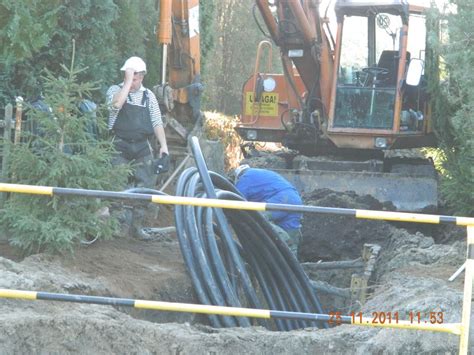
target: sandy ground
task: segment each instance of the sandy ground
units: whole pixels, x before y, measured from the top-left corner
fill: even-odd
[[[310,329],[288,332],[272,332],[259,327],[223,329],[214,329],[208,326],[205,317],[190,314],[128,309],[119,307],[39,301],[7,300],[3,299],[0,304],[0,352],[7,354],[39,353],[82,354],[298,354],[307,353],[332,354],[352,353],[357,354],[446,354],[457,353],[458,337],[452,334],[349,326],[345,325],[325,330]],[[443,322],[459,322],[461,313],[463,274],[454,283],[446,280],[463,263],[465,256],[465,237],[463,229],[438,230],[434,239],[417,231],[409,230],[382,222],[367,225],[363,223],[326,217],[322,220],[305,217],[304,230],[305,261],[318,261],[321,255],[333,255],[326,260],[347,260],[360,253],[362,243],[375,242],[383,244],[371,285],[372,292],[367,302],[356,309],[366,317],[373,318],[373,312],[398,312],[400,319],[408,319],[409,312],[420,312],[422,324],[429,321],[430,312],[442,313]],[[196,302],[176,238],[172,234],[150,242],[139,241],[125,235],[110,241],[100,241],[88,246],[79,246],[74,255],[53,255],[37,254],[24,258],[4,240],[0,242],[0,287],[4,288],[193,303]],[[163,227],[170,225],[173,219],[171,207],[163,207],[156,226]],[[356,239],[344,249],[336,246],[338,235],[357,235]],[[326,297],[324,305],[329,312],[335,307],[330,297]],[[342,278],[332,280],[340,287],[349,287]],[[443,239],[444,244],[436,244],[437,239]],[[331,248],[341,252],[334,256]],[[327,243],[327,239],[335,239],[335,243]],[[312,203],[318,203],[318,198],[313,197]],[[335,202],[339,196],[332,196]]]

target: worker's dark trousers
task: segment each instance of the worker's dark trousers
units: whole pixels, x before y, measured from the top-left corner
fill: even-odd
[[[279,237],[284,241],[295,256],[297,259],[299,245],[301,241],[302,237],[301,230],[299,229],[295,229],[288,231],[285,230],[279,226],[270,221],[274,230],[275,230]]]
[[[265,218],[269,221],[272,226],[274,230],[278,235],[288,246],[291,251],[292,251],[296,258],[298,257],[298,249],[302,239],[302,234],[300,228],[290,230],[286,230],[281,227],[275,223],[272,219],[272,212],[264,212],[263,214]]]
[[[116,165],[132,163],[133,170],[134,170],[133,174],[130,178],[127,188],[140,187],[155,189],[156,187],[157,176],[155,173],[153,166],[153,158],[151,154],[144,157],[132,160],[127,159],[121,155],[117,155],[113,160],[113,164]],[[136,237],[140,237],[140,232],[144,226],[146,211],[152,209],[156,216],[158,213],[158,206],[154,204],[145,204],[142,202],[134,205],[131,220],[131,231]],[[124,220],[129,219],[125,217]]]

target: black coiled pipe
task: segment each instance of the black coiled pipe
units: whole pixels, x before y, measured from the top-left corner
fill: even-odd
[[[198,298],[201,304],[236,307],[243,307],[301,312],[323,313],[320,303],[306,275],[292,253],[260,212],[177,205],[175,209],[176,230],[184,260]],[[197,168],[188,168],[180,176],[177,184],[176,195],[187,197],[203,197],[236,200],[244,200],[231,182],[224,177],[208,170],[201,152],[197,138],[193,137],[190,142]],[[245,327],[256,324],[283,331],[309,327],[327,327],[326,323],[313,321],[280,319],[273,321],[256,321],[243,317],[219,316],[209,315],[210,324],[215,327]]]

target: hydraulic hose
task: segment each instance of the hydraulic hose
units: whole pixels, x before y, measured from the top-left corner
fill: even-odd
[[[284,241],[280,238],[271,225],[260,212],[213,208],[175,205],[175,220],[177,234],[184,260],[198,298],[201,304],[237,307],[266,308],[274,310],[319,313],[323,313],[319,300],[302,268]],[[246,201],[227,178],[208,170],[196,137],[191,139],[191,147],[197,168],[192,167],[185,170],[179,177],[176,190],[176,196],[226,199]],[[308,327],[327,327],[326,323],[318,321],[282,319],[267,321],[261,320],[257,323],[249,318],[209,315],[210,324],[214,327],[246,327],[256,323],[271,329],[284,331]]]

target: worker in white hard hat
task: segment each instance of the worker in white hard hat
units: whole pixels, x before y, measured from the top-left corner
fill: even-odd
[[[119,154],[113,162],[117,164],[134,163],[135,169],[131,183],[132,187],[140,187],[155,188],[157,180],[156,170],[154,166],[154,156],[153,147],[156,146],[155,137],[159,144],[158,158],[165,159],[169,156],[165,133],[157,99],[152,91],[144,87],[142,83],[147,70],[145,62],[139,57],[134,56],[127,59],[120,70],[124,73],[124,79],[122,83],[110,87],[107,92],[107,102],[109,109],[108,129],[112,132],[114,145]],[[135,208],[133,213],[132,224],[132,233],[141,239],[148,239],[144,233],[142,224],[145,213],[143,209]]]

